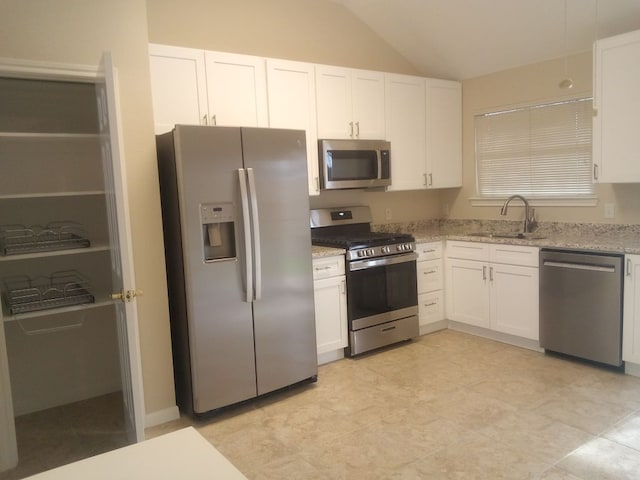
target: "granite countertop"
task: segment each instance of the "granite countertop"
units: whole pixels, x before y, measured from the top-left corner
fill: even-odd
[[[415,222],[375,225],[372,228],[377,231],[411,233],[418,243],[439,240],[453,240],[531,246],[539,247],[589,250],[613,253],[640,254],[640,225],[600,224],[550,222],[540,222],[535,230],[525,238],[506,238],[489,234],[514,234],[521,231],[522,222],[485,220],[436,220]],[[337,248],[312,246],[312,258],[326,257],[344,254],[346,250]]]
[[[404,224],[380,225],[375,228],[381,231],[402,231],[413,234],[417,242],[425,242],[445,239],[478,242],[507,244],[554,248],[582,249],[614,253],[640,254],[640,225],[598,224],[577,224],[554,222],[541,222],[531,235],[524,238],[505,238],[497,236],[490,236],[490,234],[514,234],[521,231],[522,223],[509,221],[453,220],[435,220]]]

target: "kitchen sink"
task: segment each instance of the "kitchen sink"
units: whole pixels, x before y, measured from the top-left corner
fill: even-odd
[[[539,234],[531,233],[525,233],[519,232],[507,233],[485,232],[472,232],[467,234],[468,236],[490,238],[518,239],[527,239],[531,240],[542,239],[547,238]]]

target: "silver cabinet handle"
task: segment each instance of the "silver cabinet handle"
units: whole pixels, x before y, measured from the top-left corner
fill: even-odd
[[[202,124],[206,126],[207,124],[208,126],[208,122],[207,115],[204,115],[202,119]]]
[[[356,123],[355,121],[356,128],[356,132],[355,136],[358,137],[359,137],[360,133],[359,121],[357,121]]]
[[[596,164],[593,165],[593,170],[594,180],[598,180],[598,165]]]
[[[428,186],[432,186],[433,184],[433,177],[432,173],[429,173],[428,176]]]
[[[216,126],[217,124],[217,118],[215,114],[213,116],[212,114],[211,121],[211,125]]]
[[[346,295],[346,280],[342,280],[340,284],[340,294],[345,295]]]
[[[353,137],[354,135],[354,126],[353,122],[349,122],[350,132],[350,137]]]
[[[437,305],[437,302],[430,302],[432,303],[427,303],[423,305],[426,307],[433,306]]]
[[[483,280],[486,280],[487,278],[486,273],[486,269],[487,269],[486,265],[483,265],[483,271],[482,269],[483,273]]]
[[[319,177],[317,175],[315,178],[315,191],[318,192],[320,191],[319,181]]]
[[[249,201],[247,192],[246,175],[245,169],[241,168],[238,171],[240,192],[244,233],[245,259],[246,302],[251,304],[253,297],[253,281],[252,277],[253,269],[253,265],[252,252],[250,238],[251,233],[250,228],[250,224]]]
[[[253,168],[247,168],[248,181],[249,187],[249,196],[251,203],[252,233],[252,243],[254,259],[254,277],[255,287],[254,300],[260,300],[262,288],[261,287],[261,259],[260,236],[259,217],[258,213],[257,196],[255,182],[254,172]]]
[[[493,266],[489,267],[489,278],[492,283],[494,279],[493,274],[493,267],[491,267]]]
[[[631,260],[632,259],[628,258],[626,260],[626,276],[631,277]]]
[[[423,185],[427,186],[427,175],[425,172],[423,175]]]

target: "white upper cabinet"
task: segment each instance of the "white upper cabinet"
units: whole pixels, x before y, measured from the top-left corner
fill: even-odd
[[[388,190],[412,190],[430,188],[443,188],[458,187],[462,185],[461,83],[457,82],[394,74],[386,74],[386,120],[387,138],[391,143],[392,186]]]
[[[243,126],[268,127],[265,59],[257,57],[162,45],[149,44],[150,68],[155,129],[156,134],[168,132],[177,124]]]
[[[208,125],[264,127],[268,127],[267,100],[265,58],[225,53],[205,51],[206,70],[209,113]]]
[[[350,69],[323,65],[317,65],[316,70],[317,121],[318,138],[365,139],[385,139],[385,100],[384,73],[380,72]]]
[[[150,58],[150,71],[155,128],[155,134],[168,132],[177,124],[203,124],[208,116],[207,93],[204,52],[200,50],[178,47],[150,44],[149,48]]]
[[[461,86],[460,82],[432,79],[426,79],[426,115],[426,158],[427,188],[446,188],[462,186],[462,107]]]
[[[315,73],[313,64],[272,59],[267,59],[267,83],[269,114],[269,126],[276,128],[288,128],[305,130],[306,135],[309,191],[310,196],[320,194],[319,179],[315,91]]]
[[[640,30],[597,41],[594,48],[594,97],[593,146],[594,180],[603,183],[632,183],[640,182],[640,136],[638,132],[637,113],[640,109]]]
[[[425,79],[420,77],[391,74],[387,74],[385,83],[387,140],[391,142],[391,185],[387,190],[407,190],[424,189],[426,185],[425,141],[426,123],[426,100]]]

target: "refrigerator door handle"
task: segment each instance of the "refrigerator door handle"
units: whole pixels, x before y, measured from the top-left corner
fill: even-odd
[[[256,189],[255,184],[255,180],[253,168],[246,168],[249,188],[249,196],[251,203],[252,235],[252,243],[254,259],[254,300],[260,300],[262,291],[261,284],[261,259],[260,236],[259,220]]]
[[[251,236],[249,201],[247,190],[246,171],[241,167],[238,172],[242,210],[244,236],[245,256],[245,271],[246,293],[246,302],[250,304],[253,300],[253,280],[252,276],[253,270],[253,263],[251,244],[250,240]]]

